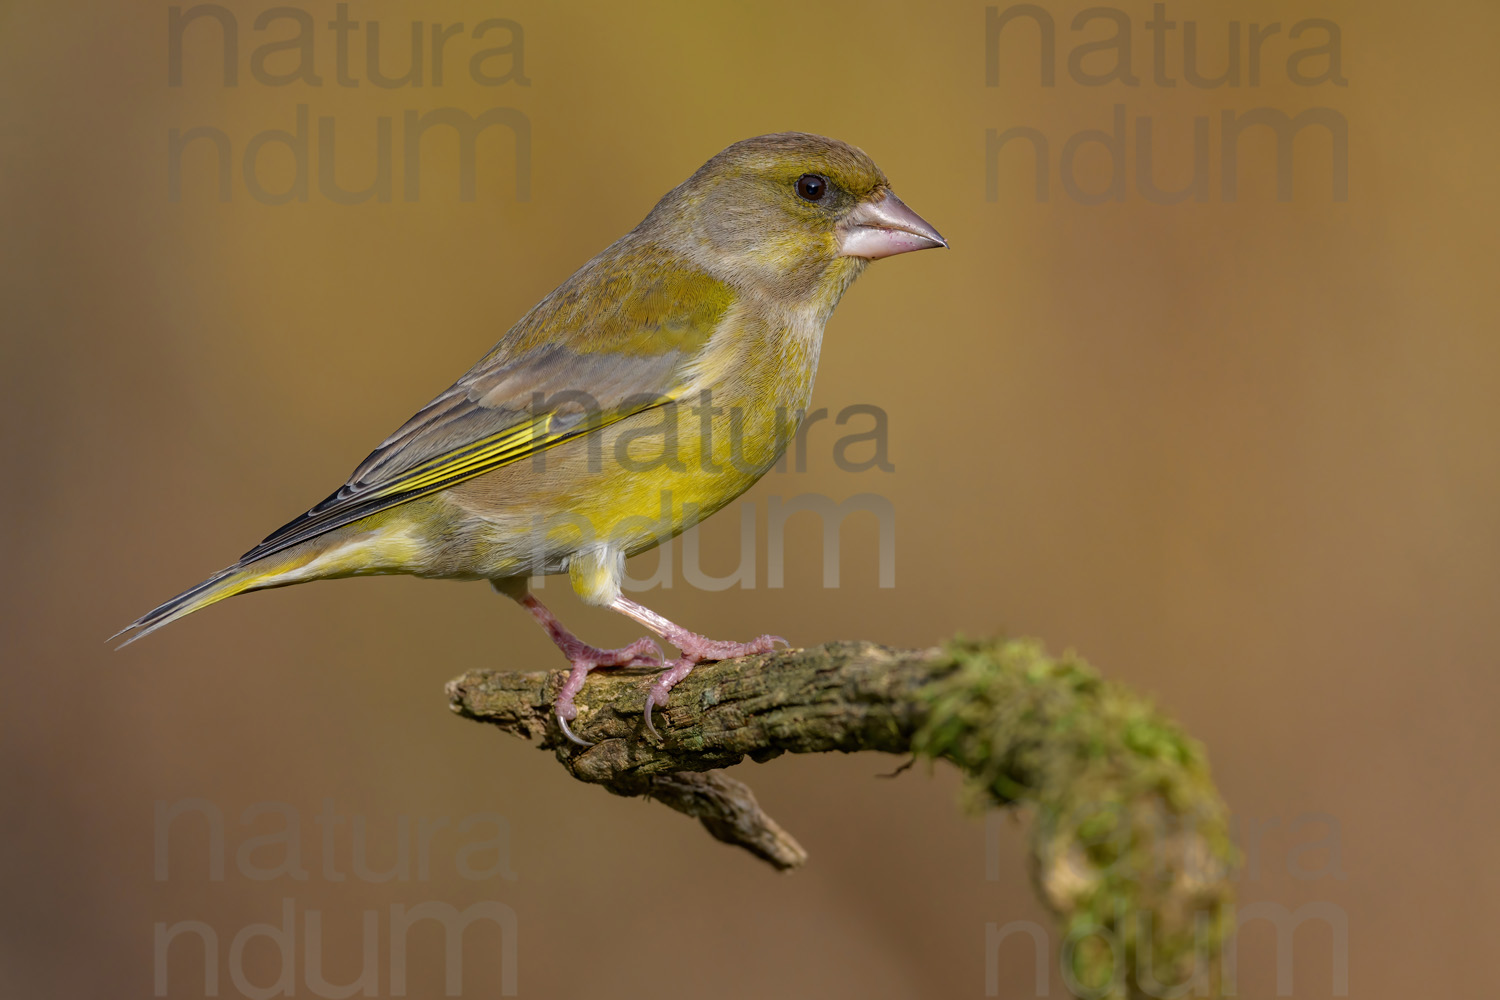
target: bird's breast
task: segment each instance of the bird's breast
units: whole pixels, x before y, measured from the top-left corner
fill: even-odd
[[[821,322],[814,327],[798,318],[747,316],[721,325],[688,367],[670,401],[457,486],[443,494],[465,527],[443,545],[450,561],[466,564],[465,575],[490,575],[476,560],[542,573],[556,572],[572,553],[605,544],[634,555],[676,535],[729,504],[772,468],[793,439],[811,396],[821,342]]]

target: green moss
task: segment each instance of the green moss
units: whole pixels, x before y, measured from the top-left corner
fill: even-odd
[[[1212,783],[1202,747],[1144,698],[1104,680],[1074,653],[1052,658],[1033,640],[958,641],[944,647],[952,669],[922,691],[930,712],[912,744],[916,753],[953,762],[968,775],[966,798],[973,808],[1025,802],[1035,808],[1030,856],[1039,894],[1056,911],[1066,931],[1060,957],[1070,985],[1079,996],[1118,998],[1160,996],[1193,979],[1210,988],[1217,981],[1218,957],[1232,922],[1230,877],[1238,858],[1229,836],[1227,812]]]

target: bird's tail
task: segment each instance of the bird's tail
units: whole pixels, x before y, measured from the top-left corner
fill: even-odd
[[[269,567],[255,563],[227,568],[155,608],[112,636],[111,640],[132,632],[117,648],[121,648],[187,615],[225,599],[246,592],[277,585],[277,578],[282,577],[285,566]]]

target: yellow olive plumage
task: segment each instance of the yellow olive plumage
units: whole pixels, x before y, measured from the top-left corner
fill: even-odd
[[[642,642],[622,650],[597,650],[572,637],[525,589],[530,576],[565,572],[584,601],[620,610],[679,648],[683,655],[665,668],[645,708],[664,705],[671,685],[700,661],[769,647],[771,636],[743,644],[706,641],[624,597],[620,586],[625,558],[674,536],[739,496],[774,464],[794,434],[812,393],[825,322],[845,291],[873,258],[947,244],[895,197],[883,173],[864,152],[836,140],[800,133],[779,133],[735,142],[661,199],[640,225],[590,261],[523,316],[477,364],[376,448],[339,490],[256,545],[231,567],[148,613],[127,628],[132,640],[234,594],[312,580],[382,573],[487,580],[529,608],[575,666],[558,699],[558,719],[571,739],[572,697],[595,666],[656,661]]]

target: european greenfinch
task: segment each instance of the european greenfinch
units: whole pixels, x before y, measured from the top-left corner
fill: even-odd
[[[872,259],[947,245],[937,231],[902,203],[870,156],[846,143],[810,134],[781,132],[729,145],[662,199],[638,226],[590,261],[524,315],[476,365],[377,447],[336,492],[266,538],[231,566],[144,615],[125,629],[133,640],[232,595],[315,580],[373,574],[485,580],[529,610],[573,665],[554,702],[561,731],[574,742],[575,696],[596,666],[660,666],[644,705],[645,725],[696,663],[768,651],[781,639],[765,635],[745,643],[713,641],[671,622],[622,594],[624,560],[675,536],[736,498],[772,467],[793,437],[811,396],[825,322],[848,287]],[[530,576],[565,573],[583,601],[624,613],[681,652],[669,662],[650,638],[619,649],[597,649],[574,636],[527,590]]]

